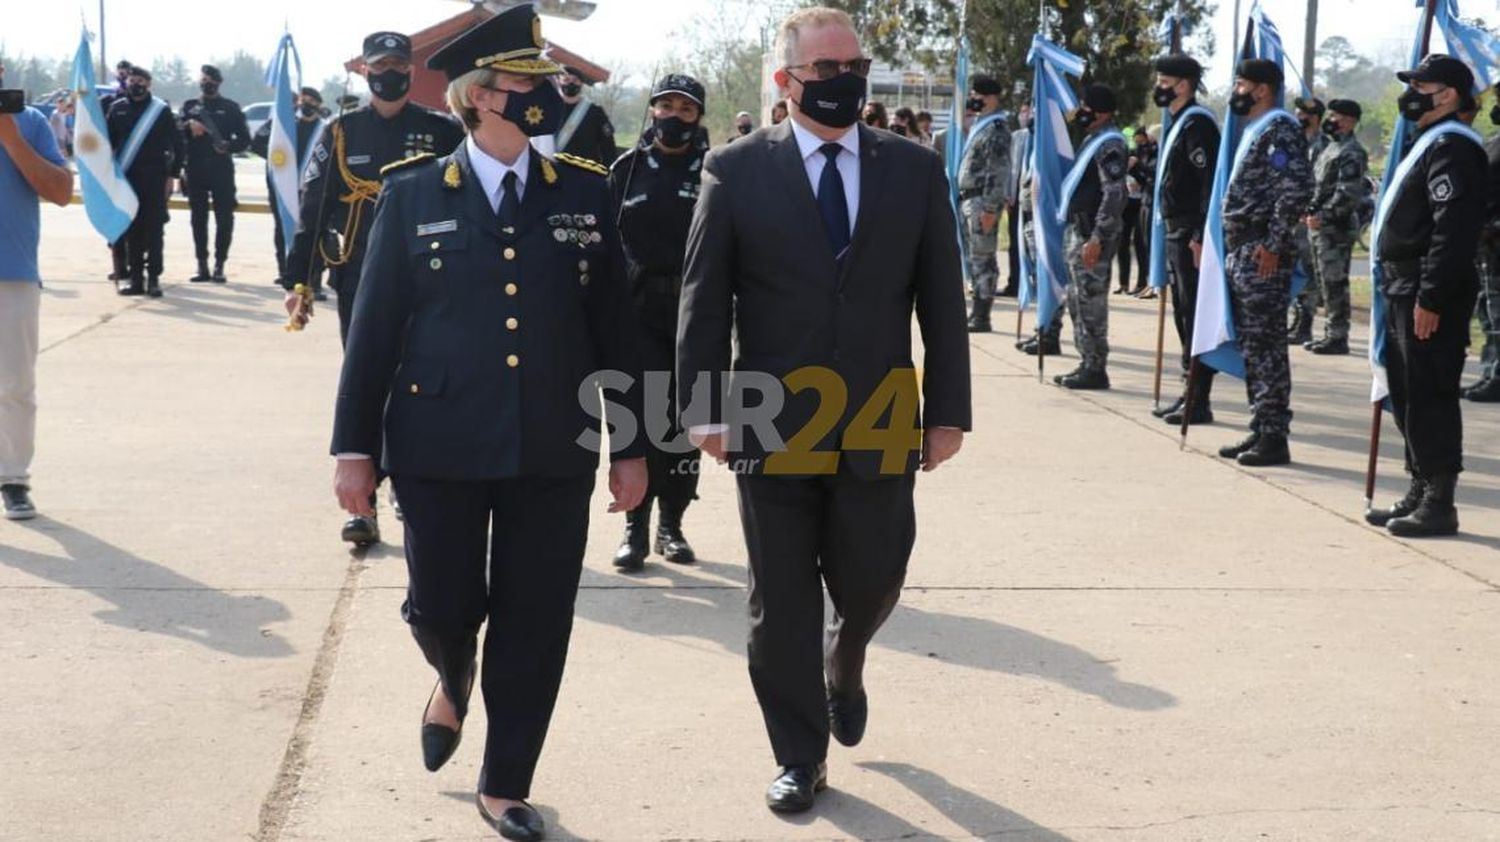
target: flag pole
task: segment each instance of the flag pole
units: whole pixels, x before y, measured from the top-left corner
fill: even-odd
[[[1042,279],[1038,276],[1036,280],[1037,286],[1037,322],[1036,327],[1037,349],[1037,368],[1038,384],[1045,383],[1045,347],[1044,334],[1045,328],[1040,319],[1040,296]],[[1039,35],[1045,35],[1045,0],[1038,0],[1038,26],[1037,31]],[[1033,115],[1033,131],[1035,131],[1036,121],[1041,119],[1041,115]],[[1035,174],[1033,174],[1033,190],[1036,190],[1035,179]],[[1018,318],[1018,339],[1020,332],[1020,324]],[[1035,143],[1035,135],[1033,135],[1033,146]]]
[[[1164,364],[1164,336],[1167,307],[1171,288],[1169,283],[1164,285],[1158,296],[1156,359],[1155,360],[1153,398],[1153,410],[1160,410],[1161,404],[1162,383]],[[1177,7],[1177,17],[1172,28],[1170,49],[1173,54],[1182,52],[1183,3],[1179,0]],[[1160,132],[1165,136],[1166,122],[1164,118]]]
[[[1384,399],[1372,401],[1370,437],[1365,487],[1365,508],[1368,513],[1373,507],[1374,493],[1376,481]],[[1423,58],[1430,52],[1432,32],[1435,20],[1436,4],[1439,0],[1425,0],[1421,33],[1421,54]],[[1378,243],[1370,243],[1372,260],[1372,271]],[[1373,295],[1378,296],[1382,294],[1377,284],[1372,290]],[[1394,189],[1397,185],[1386,185],[1386,189]],[[1375,325],[1372,325],[1372,341],[1373,343]]]

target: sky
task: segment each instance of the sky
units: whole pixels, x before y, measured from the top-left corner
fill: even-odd
[[[306,82],[316,85],[329,76],[342,75],[342,62],[357,53],[364,35],[377,30],[415,31],[464,10],[468,0],[256,0],[252,3],[227,4],[192,0],[106,0],[109,63],[125,58],[145,64],[156,58],[181,54],[192,65],[242,49],[269,58],[285,26],[293,33],[301,51]],[[545,18],[546,37],[607,67],[648,68],[665,55],[682,50],[669,37],[680,22],[713,9],[715,0],[597,0],[598,10],[584,22]],[[1332,34],[1344,35],[1366,55],[1405,55],[1418,14],[1412,0],[1320,0],[1319,41]],[[91,30],[98,30],[99,0],[86,0],[81,4],[0,0],[5,22],[0,31],[0,41],[8,52],[62,57],[75,52],[81,11]],[[1262,0],[1280,29],[1289,52],[1300,62],[1307,0]],[[1213,25],[1220,53],[1209,67],[1209,82],[1227,80],[1234,0],[1221,0]],[[1498,0],[1459,0],[1462,13],[1494,17]],[[1252,1],[1243,0],[1242,18]]]

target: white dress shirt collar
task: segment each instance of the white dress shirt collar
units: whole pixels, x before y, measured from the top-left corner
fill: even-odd
[[[792,130],[802,156],[805,161],[816,154],[821,154],[821,148],[830,141],[824,141],[802,126],[794,119],[788,119],[792,126]],[[858,123],[848,129],[843,136],[833,142],[837,143],[841,146],[857,160],[859,156],[859,140]]]
[[[507,172],[515,172],[517,177],[517,200],[523,199],[528,174],[531,150],[529,145],[521,151],[514,164],[508,165],[491,156],[480,148],[471,135],[465,141],[472,171],[484,190],[492,210],[498,211],[503,189],[503,180]]]

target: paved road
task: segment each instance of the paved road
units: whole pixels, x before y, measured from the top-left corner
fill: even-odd
[[[832,755],[832,789],[812,815],[784,822],[759,803],[772,766],[744,668],[744,560],[729,476],[712,469],[687,524],[705,562],[623,579],[608,564],[620,525],[599,494],[569,671],[534,795],[560,839],[1458,840],[1499,838],[1500,661],[1495,658],[1500,611],[1500,411],[1470,411],[1460,538],[1423,544],[1398,542],[1360,523],[1367,380],[1363,359],[1295,356],[1295,467],[1249,473],[1210,455],[1245,422],[1238,383],[1219,384],[1216,426],[1195,430],[1184,452],[1169,429],[1149,417],[1154,304],[1113,298],[1114,392],[1082,396],[1043,386],[1003,333],[972,341],[978,428],[954,464],[919,481],[920,534],[904,600],[871,654],[872,727],[864,745]],[[41,440],[35,490],[46,517],[28,525],[0,523],[0,699],[0,840],[470,840],[487,838],[471,806],[483,717],[450,766],[434,776],[420,768],[416,726],[432,680],[397,615],[405,579],[398,541],[354,560],[340,547],[326,451],[338,348],[334,324],[325,315],[304,335],[283,334],[269,258],[269,218],[242,219],[227,288],[176,284],[191,271],[185,215],[171,225],[167,298],[125,302],[101,282],[108,256],[74,209],[45,211]],[[1380,496],[1398,493],[1398,451],[1387,428]]]

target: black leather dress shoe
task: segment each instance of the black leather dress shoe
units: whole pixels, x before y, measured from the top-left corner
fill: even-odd
[[[441,686],[440,682],[435,686],[423,711],[421,731],[421,743],[425,768],[430,772],[437,772],[453,756],[461,741],[462,729],[462,718],[458,729],[426,721],[432,702]],[[471,668],[469,683],[470,694],[477,671],[477,661]]]
[[[481,795],[476,793],[476,804],[482,818],[504,838],[521,842],[537,842],[545,838],[545,824],[540,814],[529,805],[509,808],[499,817],[493,816],[485,806]]]
[[[815,765],[801,765],[784,767],[779,775],[771,784],[766,793],[766,804],[774,813],[793,813],[804,812],[814,806],[816,794],[827,788],[827,771],[826,762]]]
[[[341,531],[341,538],[344,542],[352,544],[361,549],[369,547],[380,542],[380,533],[376,517],[357,516],[346,521]]]
[[[831,733],[840,744],[849,747],[857,746],[864,736],[868,718],[868,697],[863,689],[848,693],[839,691],[829,683],[828,690],[828,704]]]

